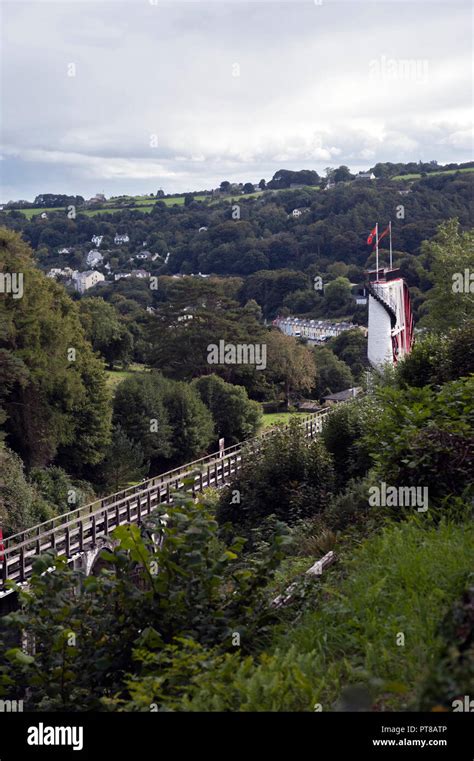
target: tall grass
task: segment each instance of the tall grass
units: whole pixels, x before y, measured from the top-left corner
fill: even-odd
[[[365,541],[346,563],[344,579],[329,572],[322,586],[319,607],[305,614],[295,627],[277,635],[271,652],[250,663],[248,658],[236,670],[235,661],[227,673],[206,674],[196,682],[197,692],[186,699],[184,707],[189,710],[312,711],[317,703],[326,711],[333,710],[344,689],[358,683],[366,686],[372,705],[388,710],[403,710],[415,706],[424,680],[443,643],[437,629],[450,605],[462,591],[465,578],[472,568],[474,529],[472,522],[462,525],[446,522],[427,528],[421,527],[419,518],[396,525],[392,524]]]

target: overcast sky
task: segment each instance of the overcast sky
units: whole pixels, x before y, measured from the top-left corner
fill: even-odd
[[[441,163],[469,161],[472,157],[471,3],[452,0],[350,2],[309,0],[240,2],[164,0],[34,0],[2,0],[2,123],[1,200],[31,199],[42,191],[84,195],[157,192],[158,187],[170,192],[216,187],[222,179],[245,182],[271,178],[275,170],[311,168],[323,173],[326,166],[349,165],[352,170],[367,168],[378,161],[437,160]]]

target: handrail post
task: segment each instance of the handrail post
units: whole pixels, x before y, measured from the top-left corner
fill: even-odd
[[[24,546],[20,547],[20,566],[19,570],[20,574],[20,582],[24,582],[25,580],[25,557]]]
[[[141,524],[141,499],[140,495],[137,495],[137,525],[140,526]]]

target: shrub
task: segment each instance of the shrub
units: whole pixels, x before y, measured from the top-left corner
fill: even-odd
[[[327,449],[332,455],[335,469],[336,481],[336,489],[341,490],[351,478],[363,477],[372,464],[363,436],[374,414],[374,397],[368,397],[336,406],[327,417],[323,427],[322,438]]]
[[[226,545],[217,538],[217,524],[206,507],[187,498],[176,497],[174,504],[157,508],[141,529],[136,525],[120,526],[112,535],[118,542],[113,552],[103,551],[101,557],[106,566],[95,576],[84,577],[82,573],[69,567],[65,559],[49,553],[37,559],[28,590],[15,586],[21,601],[21,609],[0,619],[0,695],[7,698],[25,694],[27,710],[98,710],[106,697],[106,705],[119,705],[128,698],[126,681],[147,677],[154,663],[159,672],[176,643],[183,646],[183,657],[177,659],[177,672],[185,658],[186,642],[193,640],[203,648],[225,652],[233,647],[233,634],[239,634],[240,653],[255,648],[278,615],[268,604],[265,588],[283,557],[286,530],[279,525],[270,547],[247,566],[236,566],[243,540]],[[36,643],[34,655],[27,655],[17,647],[8,647],[14,637],[20,644],[24,630]],[[54,573],[45,572],[54,564]]]
[[[248,535],[252,529],[260,525],[263,519],[271,515],[288,523],[320,513],[327,506],[333,487],[333,470],[331,458],[320,439],[308,442],[296,420],[292,420],[287,429],[278,429],[258,446],[253,445],[244,451],[242,468],[237,477],[223,492],[218,511],[218,519],[221,524],[228,522]]]
[[[0,524],[5,536],[19,532],[35,524],[46,520],[54,515],[54,507],[44,500],[35,485],[29,483],[24,474],[24,467],[20,457],[6,447],[0,444],[0,468],[1,472],[0,489]]]
[[[466,496],[472,488],[472,474],[474,467],[474,451],[472,429],[474,414],[472,407],[472,400],[474,392],[474,378],[448,382],[437,392],[429,387],[400,390],[387,388],[378,393],[383,406],[372,421],[371,430],[365,435],[365,444],[370,450],[376,465],[374,475],[392,486],[428,486],[430,505],[440,504],[447,495]]]
[[[467,376],[474,372],[474,321],[471,321],[457,329],[453,329],[446,335],[429,334],[415,344],[411,353],[404,358],[397,367],[396,376],[401,387],[411,386],[420,387],[427,385],[438,385]]]

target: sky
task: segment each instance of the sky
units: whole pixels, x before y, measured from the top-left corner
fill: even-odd
[[[315,169],[321,175],[328,166],[348,165],[352,171],[367,169],[378,161],[417,161],[460,162],[472,160],[472,60],[471,3],[457,0],[380,0],[371,2],[327,0],[229,2],[192,0],[1,0],[1,120],[0,201],[28,199],[47,192],[85,196],[154,193],[161,188],[167,193],[216,188],[222,180],[252,182],[270,178],[278,169]]]

